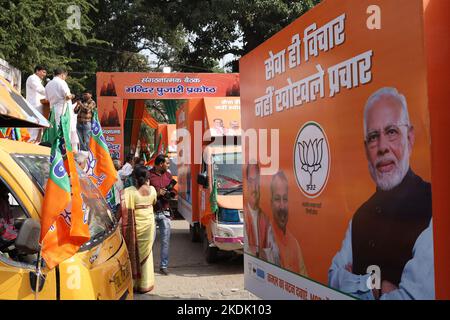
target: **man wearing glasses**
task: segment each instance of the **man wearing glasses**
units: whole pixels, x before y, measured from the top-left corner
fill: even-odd
[[[334,257],[328,275],[330,286],[363,299],[434,299],[434,267],[432,231],[431,185],[415,174],[410,167],[409,160],[414,144],[414,129],[410,122],[406,99],[394,88],[382,88],[373,94],[367,101],[364,111],[364,120],[365,148],[370,174],[376,185],[376,191],[356,212],[350,222],[341,249]],[[371,270],[379,270],[371,275]]]

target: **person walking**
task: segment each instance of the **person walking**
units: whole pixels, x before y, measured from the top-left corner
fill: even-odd
[[[156,223],[159,228],[160,234],[161,251],[160,272],[164,275],[169,275],[168,271],[170,239],[171,230],[170,219],[169,198],[167,193],[174,192],[165,188],[171,183],[172,177],[171,173],[168,170],[170,164],[169,159],[166,155],[158,155],[155,160],[155,166],[150,171],[150,184],[156,189],[157,195],[157,202],[155,206],[155,215]]]
[[[125,189],[121,199],[122,207],[122,230],[130,257],[134,282],[134,290],[139,293],[146,293],[150,291],[154,288],[154,273],[152,247],[153,246],[155,229],[155,220],[153,208],[157,199],[157,194],[155,188],[149,184],[149,172],[144,166],[137,166],[133,172],[135,178],[136,184]]]
[[[43,85],[43,79],[47,76],[47,72],[46,68],[38,64],[34,69],[34,74],[30,75],[27,79],[26,84],[26,100],[35,108],[42,114],[44,115],[44,107],[41,102],[41,100],[45,99],[45,89]],[[39,143],[42,133],[42,129],[38,128],[29,128],[28,130],[30,134],[30,142]]]
[[[92,123],[93,113],[96,108],[96,104],[92,97],[92,93],[89,91],[84,91],[82,97],[81,102],[76,105],[74,111],[77,115],[77,129],[80,141],[80,149],[84,151],[89,151],[89,141],[91,133],[92,127]]]

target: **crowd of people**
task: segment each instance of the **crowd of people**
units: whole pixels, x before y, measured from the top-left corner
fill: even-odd
[[[77,97],[71,93],[70,89],[66,81],[68,74],[67,70],[63,68],[56,68],[53,73],[53,79],[47,82],[44,88],[44,81],[47,75],[47,69],[39,65],[34,68],[34,74],[28,77],[26,84],[26,100],[34,107],[45,117],[49,119],[54,118],[56,125],[59,125],[60,119],[64,111],[66,105],[70,105],[71,123],[71,128],[70,126],[72,147],[77,151],[88,151],[90,135],[91,131],[93,114],[97,107],[95,102],[92,97],[92,92],[88,90],[84,91],[81,97]],[[37,129],[29,129],[30,137],[29,142],[36,143],[40,143],[42,139],[43,129],[35,128]],[[45,108],[49,107],[49,113]]]
[[[169,205],[170,198],[176,196],[172,185],[173,180],[169,168],[169,158],[163,154],[156,157],[154,167],[150,168],[146,167],[143,159],[137,158],[130,154],[125,159],[123,166],[119,159],[112,159],[117,173],[117,180],[113,187],[115,199],[120,211],[122,230],[128,249],[132,266],[134,285],[137,292],[143,293],[151,291],[154,286],[154,272],[152,248],[156,237],[156,227],[160,230],[161,255],[160,264],[160,274],[168,275],[171,212]],[[87,162],[93,115],[97,107],[90,91],[85,91],[79,100],[71,92],[66,81],[68,74],[67,70],[60,68],[54,70],[53,79],[44,86],[44,81],[47,75],[46,67],[36,66],[33,74],[26,80],[26,100],[49,120],[53,117],[57,127],[66,106],[70,106],[71,122],[70,128],[72,148],[76,151],[75,158],[82,170],[87,171]],[[31,143],[41,143],[43,135],[42,129],[30,129]],[[44,109],[49,106],[49,113]]]
[[[129,251],[136,291],[140,293],[150,292],[154,286],[154,272],[152,248],[156,237],[155,229],[159,227],[160,237],[160,274],[169,275],[168,269],[171,225],[170,227],[171,213],[169,205],[169,199],[174,197],[176,192],[171,185],[173,180],[169,168],[169,158],[165,155],[158,155],[155,160],[155,166],[149,169],[143,164],[142,160],[129,155],[122,167],[119,161],[115,159],[115,165],[118,170],[118,184],[123,186],[121,202],[122,231]]]

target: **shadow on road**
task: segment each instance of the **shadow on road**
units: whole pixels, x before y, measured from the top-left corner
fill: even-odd
[[[218,261],[213,264],[208,264],[205,260],[202,243],[193,243],[190,238],[189,231],[189,224],[184,220],[179,221],[175,220],[172,224],[169,259],[169,272],[175,275],[189,277],[193,277],[217,275],[224,275],[243,274],[243,256],[232,252],[219,252]],[[153,248],[154,266],[155,272],[159,272],[160,254],[159,230],[157,232],[156,239]]]

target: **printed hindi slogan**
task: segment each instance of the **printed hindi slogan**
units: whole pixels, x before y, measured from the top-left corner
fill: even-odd
[[[330,300],[330,297],[323,297],[308,291],[308,289],[297,286],[285,280],[268,272],[267,277],[267,282],[274,286],[279,288],[287,293],[300,300]]]
[[[329,97],[334,97],[341,92],[341,88],[351,89],[369,83],[372,79],[372,63],[373,51],[369,50],[330,67],[325,71],[320,63],[315,66],[317,72],[306,77],[295,81],[291,77],[287,77],[287,85],[278,89],[273,86],[268,86],[264,95],[254,100],[255,106],[255,115],[259,117],[271,116],[274,112],[280,112],[312,102],[325,97],[325,89],[326,77],[328,77]],[[346,14],[342,14],[318,29],[315,22],[304,30],[303,43],[298,33],[292,36],[292,42],[288,47],[276,53],[269,51],[269,57],[265,62],[265,80],[269,81],[286,72],[287,68],[294,69],[302,64],[302,47],[304,52],[304,61],[309,62],[311,57],[318,57],[321,52],[327,52],[343,44],[346,38],[345,31],[345,24]]]
[[[157,94],[160,98],[167,95],[180,94],[178,95],[187,94],[199,94],[203,93],[208,94],[212,94],[216,93],[218,88],[215,86],[209,86],[203,85],[196,87],[192,87],[193,84],[197,84],[201,83],[201,78],[192,78],[187,76],[183,78],[152,78],[146,77],[141,79],[142,85],[138,83],[125,87],[125,93],[142,94]],[[142,84],[157,84],[157,83],[166,84],[175,84],[171,87],[151,87],[143,85]]]

